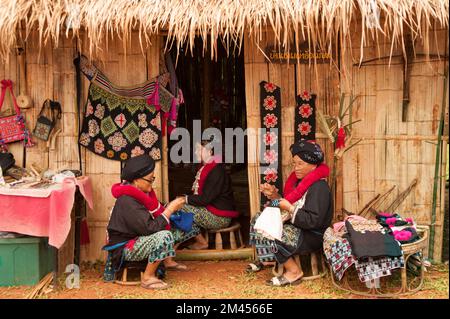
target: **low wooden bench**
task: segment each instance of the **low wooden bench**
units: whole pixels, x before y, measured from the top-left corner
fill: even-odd
[[[129,286],[139,285],[141,284],[141,280],[140,280],[147,265],[147,260],[142,260],[144,261],[132,262],[124,262],[124,264],[121,271],[122,272],[117,275],[121,279],[117,279],[113,282],[120,285]],[[129,274],[130,270],[135,270],[139,271],[140,275],[139,280],[135,281],[129,281]]]
[[[294,259],[300,269],[304,274],[303,280],[312,280],[320,278],[326,276],[327,267],[325,262],[325,258],[322,251],[318,251],[305,255],[295,255]],[[276,276],[281,276],[284,272],[284,265],[276,263],[272,269],[272,273]]]
[[[229,233],[230,249],[235,249],[244,247],[243,238],[241,232],[241,226],[239,222],[235,221],[228,227],[223,229],[211,230],[206,230],[204,234],[206,240],[209,246],[210,243],[209,238],[209,234],[215,234],[214,238],[215,238],[213,243],[216,250],[223,250],[223,234]],[[239,242],[237,244],[236,238]]]

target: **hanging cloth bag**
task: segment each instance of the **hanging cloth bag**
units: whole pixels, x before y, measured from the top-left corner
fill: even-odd
[[[0,145],[6,146],[5,144],[23,140],[26,146],[32,146],[31,141],[29,137],[28,131],[25,126],[25,121],[23,116],[20,112],[15,96],[13,92],[13,84],[11,80],[1,80],[0,111],[1,111],[6,94],[9,89],[12,98],[14,109],[17,114],[4,117],[0,117]]]
[[[40,139],[47,141],[51,133],[51,132],[55,125],[57,120],[61,118],[61,112],[62,112],[60,103],[47,99],[44,103],[42,107],[38,116],[35,128],[33,134]],[[46,113],[51,113],[51,119],[46,117]]]

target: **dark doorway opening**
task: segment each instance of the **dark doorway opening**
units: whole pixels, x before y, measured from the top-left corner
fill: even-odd
[[[197,38],[192,54],[188,48],[181,49],[177,59],[176,48],[171,51],[172,59],[176,64],[176,71],[179,87],[182,89],[185,103],[179,107],[177,127],[183,127],[193,133],[193,120],[201,120],[202,130],[209,127],[215,127],[220,130],[224,140],[225,136],[225,128],[239,128],[246,129],[246,113],[243,47],[240,54],[236,51],[227,54],[225,47],[219,43],[217,49],[217,58],[212,61],[210,51],[203,52],[203,44],[201,39]],[[226,165],[232,180],[236,208],[240,213],[238,220],[241,225],[241,231],[246,244],[248,240],[248,236],[250,213],[247,167],[247,140],[245,140],[245,146],[244,154],[245,159],[244,163],[230,163]],[[190,194],[198,164],[188,163],[174,163],[169,159],[169,196],[171,200],[181,194]],[[170,148],[177,141],[169,141]],[[233,156],[236,158],[236,149]]]

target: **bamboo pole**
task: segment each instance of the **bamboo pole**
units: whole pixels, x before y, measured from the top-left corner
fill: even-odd
[[[223,260],[246,259],[253,259],[254,249],[252,248],[239,248],[241,249],[229,250],[187,250],[177,251],[176,258],[178,260]]]
[[[440,164],[441,158],[441,151],[442,137],[444,122],[446,97],[448,82],[448,70],[446,68],[444,78],[444,87],[442,103],[441,108],[441,113],[439,125],[436,152],[435,170],[433,187],[431,220],[429,248],[429,256],[431,260],[433,260],[434,252],[434,244],[436,216],[437,196],[438,182],[441,177],[439,173]]]

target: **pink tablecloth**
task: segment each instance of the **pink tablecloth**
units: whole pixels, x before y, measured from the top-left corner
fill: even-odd
[[[80,187],[80,191],[86,200],[90,208],[93,208],[91,183],[89,177],[83,177],[78,179],[72,178],[66,178],[63,183],[61,189],[51,191],[48,197],[42,197],[41,192],[38,197],[34,197],[32,189],[25,195],[6,195],[0,194],[0,231],[14,232],[22,234],[40,237],[48,237],[50,245],[59,248],[63,245],[69,233],[71,226],[71,212],[74,202],[76,186]]]

